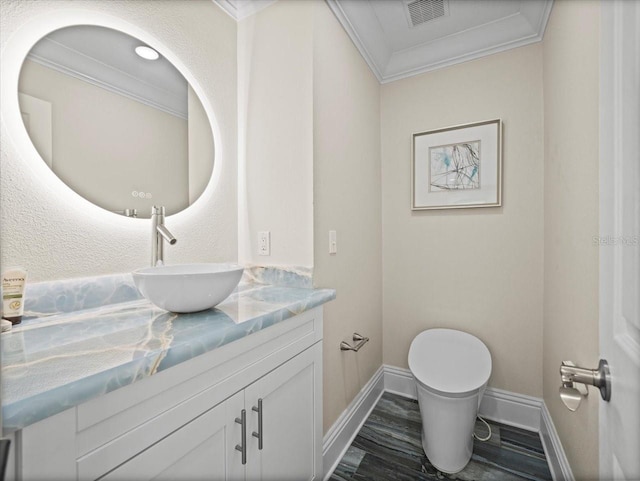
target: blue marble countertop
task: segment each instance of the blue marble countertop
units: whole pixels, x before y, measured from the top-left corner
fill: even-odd
[[[216,308],[198,313],[177,315],[160,309],[143,299],[137,299],[67,312],[63,310],[24,320],[11,331],[0,336],[2,355],[2,412],[5,432],[16,430],[171,367],[287,319],[336,298],[334,289],[315,289],[253,284],[240,284],[236,291]]]

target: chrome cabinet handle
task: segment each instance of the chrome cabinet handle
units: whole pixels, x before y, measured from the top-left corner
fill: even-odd
[[[235,449],[242,453],[242,465],[246,465],[247,455],[246,445],[247,447],[246,438],[246,410],[242,409],[240,418],[235,418],[235,422],[241,425],[241,445],[236,445]]]
[[[253,406],[252,409],[253,411],[258,413],[258,432],[253,431],[252,436],[258,438],[258,449],[261,450],[263,449],[263,399],[259,398],[257,407]]]

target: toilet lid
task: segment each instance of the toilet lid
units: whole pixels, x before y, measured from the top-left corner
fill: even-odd
[[[408,358],[409,367],[416,380],[428,388],[447,394],[463,394],[471,392],[480,388],[487,382],[491,373],[492,363],[489,351],[482,341],[470,334],[456,330],[446,329],[431,329],[422,332],[414,339],[411,345]]]

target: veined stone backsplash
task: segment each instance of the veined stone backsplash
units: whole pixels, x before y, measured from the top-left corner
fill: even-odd
[[[247,265],[244,272],[243,279],[244,282],[256,283],[274,285],[284,287],[313,288],[312,268],[296,266],[269,266]]]
[[[142,299],[142,296],[136,288],[130,273],[122,274],[82,278],[67,279],[28,284],[26,285],[24,318],[26,319],[95,308],[106,305],[127,302]]]
[[[47,316],[95,308],[107,305],[139,300],[143,298],[135,286],[131,273],[119,274],[93,277],[66,279],[27,284],[25,296],[25,306],[24,319]],[[261,284],[285,287],[312,288],[312,268],[288,266],[260,266],[250,265],[245,267],[242,283],[249,284]]]

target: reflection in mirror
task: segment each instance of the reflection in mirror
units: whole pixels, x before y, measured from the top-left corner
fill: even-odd
[[[197,96],[180,72],[158,52],[131,36],[108,28],[84,25],[64,28],[53,32],[42,39],[32,48],[22,67],[19,83],[19,103],[25,127],[38,153],[57,176],[74,191],[98,206],[120,214],[149,218],[152,205],[164,205],[168,215],[184,210],[202,194],[210,180],[213,168],[214,150],[212,132],[206,112]]]

